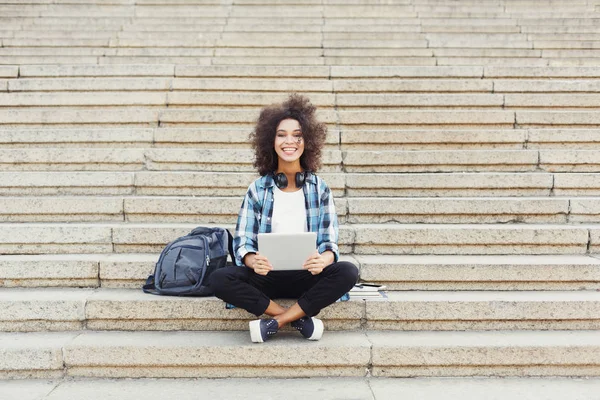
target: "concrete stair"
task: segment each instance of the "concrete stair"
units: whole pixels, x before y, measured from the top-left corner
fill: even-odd
[[[414,378],[408,379],[371,377],[367,378],[313,378],[286,380],[285,388],[280,386],[281,379],[265,379],[231,378],[227,380],[206,378],[188,379],[181,378],[174,380],[169,379],[105,380],[29,380],[0,382],[3,392],[9,396],[20,396],[26,400],[47,398],[52,400],[79,397],[99,399],[106,399],[119,396],[137,400],[153,396],[174,396],[185,400],[197,398],[198,393],[205,393],[214,399],[231,399],[232,392],[243,393],[245,398],[253,400],[261,399],[266,396],[281,397],[297,400],[312,396],[322,399],[351,398],[374,400],[393,400],[400,392],[411,398],[421,398],[425,400],[433,400],[442,396],[447,399],[455,400],[485,396],[492,400],[521,397],[531,399],[542,396],[547,399],[556,400],[568,395],[577,400],[591,399],[597,392],[599,384],[596,379],[534,378]],[[264,393],[267,386],[269,393]],[[28,397],[23,397],[25,391]]]
[[[402,292],[390,291],[386,300],[353,299],[347,302],[339,302],[324,310],[321,315],[329,330],[407,330],[411,331],[504,330],[547,330],[551,329],[572,330],[598,329],[600,325],[600,295],[597,291],[509,292],[485,291],[452,292],[440,291],[425,291]],[[101,289],[32,288],[28,289],[5,289],[0,296],[0,327],[4,332],[25,331],[118,330],[122,331],[171,330],[246,330],[248,321],[256,317],[243,310],[225,310],[224,302],[214,298],[178,298],[147,295],[136,289]]]
[[[387,377],[475,375],[484,376],[524,374],[532,376],[581,375],[593,375],[597,371],[599,338],[596,331],[553,331],[437,332],[393,332],[389,331],[351,332],[330,332],[318,343],[309,343],[295,333],[279,333],[284,339],[261,346],[249,343],[246,332],[102,332],[89,332],[25,333],[6,333],[0,335],[4,356],[1,363],[4,377],[40,378],[79,377],[125,378],[156,377],[254,377],[257,373],[274,377],[362,376],[368,371],[374,376]]]
[[[134,398],[178,384],[198,394],[197,383],[214,398],[232,398],[219,390],[233,386],[249,399],[283,380],[239,380],[234,378],[308,378],[284,381],[289,390],[272,398],[295,398],[294,387],[318,398],[387,399],[401,393],[421,398],[493,398],[496,391],[514,399],[526,393],[547,393],[547,398],[593,398],[599,381],[575,381],[556,377],[600,377],[599,305],[600,271],[600,165],[598,128],[600,101],[600,2],[593,0],[510,0],[442,2],[427,0],[241,0],[233,1],[87,0],[83,2],[32,0],[26,4],[0,0],[0,379],[0,391],[10,398],[108,398],[118,389]],[[174,298],[145,295],[139,289],[166,243],[200,225],[234,226],[242,196],[256,176],[247,139],[261,106],[280,101],[293,91],[308,95],[329,127],[320,174],[332,188],[340,223],[340,248],[343,258],[359,266],[361,280],[385,284],[386,300],[358,299],[332,305],[321,313],[328,331],[320,342],[307,342],[288,329],[262,346],[251,345],[246,329],[251,315],[213,298]],[[528,380],[448,379],[474,376],[520,376]],[[120,378],[174,378],[178,380],[125,380]],[[226,378],[194,382],[183,378]],[[428,377],[408,381],[396,377]]]

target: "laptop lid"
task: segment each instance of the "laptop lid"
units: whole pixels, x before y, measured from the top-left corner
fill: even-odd
[[[301,270],[304,263],[308,257],[316,251],[317,246],[316,244],[317,236],[316,232],[304,232],[300,233],[258,233],[258,249],[259,253],[267,258],[273,266],[273,271],[292,270]]]

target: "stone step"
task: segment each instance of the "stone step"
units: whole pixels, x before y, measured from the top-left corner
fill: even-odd
[[[313,92],[333,92],[333,82],[323,79],[292,80],[288,79],[254,79],[248,78],[244,79],[236,78],[221,79],[217,78],[127,78],[84,78],[40,79],[18,79],[8,81],[8,91],[13,92],[31,92],[50,91],[55,92],[78,91],[166,91],[170,89],[177,90],[212,91],[237,91],[241,90],[255,92],[288,92],[292,91]],[[461,81],[457,81],[456,85],[461,85]],[[492,84],[488,87],[490,92]]]
[[[600,193],[600,173],[536,173],[379,173],[375,174],[323,173],[318,174],[325,179],[335,196],[364,197],[432,197],[447,196],[451,197],[536,196],[593,196]],[[251,183],[256,177],[256,173],[163,171],[111,172],[22,172],[0,172],[0,192],[4,195],[135,195],[200,196],[243,196]]]
[[[439,255],[377,256],[357,255],[353,257],[360,266],[361,280],[383,284],[390,290],[597,290],[600,286],[599,278],[600,261],[597,257],[570,255],[538,256],[443,256]]]
[[[475,173],[450,174],[446,173],[418,174],[379,174],[346,174],[346,190],[348,196],[357,197],[366,197],[379,196],[383,197],[406,196],[426,197],[431,196],[493,196],[546,196],[552,193],[559,196],[572,195],[595,195],[600,192],[600,175],[590,173],[558,173],[554,174],[540,173],[497,174]]]
[[[539,171],[562,172],[600,172],[600,156],[596,150],[559,149],[519,150],[367,150],[369,151],[325,149],[323,153],[322,172],[341,172],[343,168],[348,173],[440,172],[473,172],[496,171],[530,172]],[[251,149],[243,148],[222,149],[214,148],[195,149],[191,148],[78,148],[76,152],[66,148],[46,148],[34,149],[26,146],[25,148],[0,148],[0,163],[5,171],[107,171],[111,170],[128,171],[148,170],[213,171],[231,172],[236,171],[254,172],[252,165],[253,153]]]
[[[399,255],[405,254],[492,255],[587,254],[598,254],[600,236],[600,227],[594,224],[578,225],[525,224],[521,225],[487,224],[341,224],[339,231],[340,252],[344,254]],[[75,223],[68,224],[54,223],[4,223],[0,236],[0,249],[3,254],[119,253],[159,252],[170,241],[191,231],[197,224]],[[232,230],[233,225],[220,225]]]
[[[10,398],[20,398],[26,400],[53,400],[79,397],[102,400],[123,397],[136,400],[156,396],[166,397],[171,396],[183,400],[197,399],[198,393],[206,393],[216,400],[228,399],[234,396],[243,397],[248,400],[257,400],[265,398],[264,388],[269,386],[269,395],[275,398],[285,398],[291,400],[301,400],[309,397],[324,400],[333,400],[341,398],[367,400],[391,400],[400,392],[407,397],[428,400],[443,398],[449,400],[475,399],[484,397],[490,400],[498,400],[508,398],[518,398],[525,393],[530,392],[547,400],[559,400],[567,396],[574,400],[582,400],[591,399],[600,389],[600,380],[596,378],[559,378],[555,377],[539,378],[519,378],[515,377],[493,378],[416,378],[409,379],[395,378],[359,377],[304,378],[290,378],[268,379],[264,378],[186,379],[143,379],[121,380],[96,379],[28,380],[0,380],[0,389]]]
[[[580,225],[571,227],[563,225],[451,225],[427,225],[395,224],[365,225],[351,225],[354,234],[353,243],[353,253],[357,255],[364,254],[376,254],[397,255],[408,254],[501,255],[577,254],[596,253],[596,240],[597,232],[594,225]]]
[[[251,343],[247,332],[91,332],[64,333],[5,333],[0,336],[4,356],[0,365],[3,378],[59,378],[63,376],[105,378],[162,377],[275,377],[364,376],[367,372],[374,376],[396,377],[433,376],[598,376],[600,337],[596,331],[458,332],[327,332],[319,342],[305,341],[297,332],[281,332],[269,342],[260,346]],[[285,356],[291,351],[296,355],[292,359]]]
[[[257,177],[256,173],[244,172],[229,173],[222,172],[120,172],[108,172],[0,172],[0,192],[4,194],[20,194],[24,195],[39,194],[50,195],[73,194],[106,195],[126,194],[167,195],[243,196],[249,186]],[[344,187],[344,174],[318,174],[325,179],[335,195],[339,196],[343,195]]]
[[[214,78],[237,77],[319,78],[323,79],[366,78],[430,78],[443,79],[460,78],[564,78],[580,80],[599,77],[597,69],[590,67],[568,67],[534,68],[490,66],[484,68],[480,66],[434,66],[430,67],[392,66],[293,66],[289,67],[267,66],[212,66],[174,65],[40,65],[4,66],[0,68],[4,70],[3,76],[16,78],[53,77],[152,77],[164,76]]]
[[[600,329],[599,291],[541,292],[411,292],[392,292],[386,292],[387,299],[368,300],[355,299],[330,305],[319,314],[328,330],[425,330],[429,331],[448,330],[573,330]],[[7,332],[97,330],[141,331],[146,330],[246,330],[248,322],[256,317],[242,309],[226,310],[224,301],[213,297],[191,298],[147,295],[140,290],[108,289],[89,290],[85,289],[37,288],[33,289],[4,289],[0,295],[0,330]],[[284,303],[291,305],[293,299]]]
[[[599,172],[600,158],[598,152],[593,150],[573,150],[543,149],[538,151],[530,150],[456,150],[416,151],[343,151],[343,160],[346,172],[424,172],[435,171],[439,172],[460,171],[468,172],[483,171],[530,171],[541,170],[554,172],[561,171]]]
[[[79,64],[83,65],[98,64],[99,57],[95,56],[3,56],[0,59],[0,64],[15,65],[36,64],[41,66],[45,64],[51,65],[60,64],[68,64],[75,65]]]
[[[365,66],[331,66],[331,79],[350,78],[422,78],[483,78],[483,67],[428,67],[376,66],[371,67]]]
[[[389,93],[381,94],[336,94],[335,98],[336,105],[341,108],[360,107],[377,108],[377,109],[389,107],[447,107],[451,108],[466,107],[502,107],[504,103],[504,96],[500,94],[393,94]],[[594,99],[590,98],[589,104],[594,104]],[[0,103],[2,99],[0,96]]]
[[[43,107],[47,106],[56,107],[66,107],[71,106],[75,107],[94,106],[164,106],[168,104],[167,100],[168,94],[157,92],[124,92],[111,91],[107,92],[47,92],[41,93],[37,92],[33,93],[0,93],[0,107]]]
[[[374,93],[385,92],[473,92],[492,93],[494,85],[493,80],[473,79],[469,78],[461,79],[405,79],[407,80],[381,78],[383,79],[337,79],[332,81],[333,85],[333,92],[340,93],[348,92],[352,93],[359,92],[370,92]],[[19,79],[8,83],[19,82]]]
[[[543,67],[549,65],[549,59],[517,58],[502,58],[498,57],[490,58],[477,58],[455,57],[436,57],[436,65],[445,66],[466,66],[470,65],[485,66],[510,66]]]
[[[359,265],[361,280],[383,284],[390,290],[562,290],[597,290],[600,286],[599,270],[600,264],[598,256],[574,255],[528,256],[485,256],[422,255],[384,256],[354,255],[342,255],[342,259]],[[153,270],[159,255],[158,251],[153,253],[109,254],[73,254],[9,255],[0,256],[0,287],[73,287],[139,289]]]
[[[484,108],[474,110],[460,110],[436,109],[426,110],[422,109],[406,111],[402,110],[368,110],[352,111],[342,110],[338,112],[340,125],[351,128],[360,127],[366,128],[389,129],[390,124],[395,126],[402,125],[408,127],[421,127],[425,126],[434,128],[452,126],[467,127],[490,127],[513,128],[515,124],[515,111],[491,110]],[[543,111],[537,118],[541,123],[546,122],[547,119],[554,118],[558,112]],[[562,114],[569,114],[569,111]]]
[[[16,147],[112,147],[116,148],[133,147],[151,148],[156,147],[182,147],[227,149],[238,148],[249,149],[248,129],[232,128],[221,129],[217,128],[161,128],[130,129],[111,128],[47,129],[20,129],[16,128],[6,129],[0,129],[0,144],[1,148]],[[338,148],[340,141],[340,131],[334,128],[328,130],[324,148]],[[572,134],[573,140],[580,140],[577,136]],[[501,134],[505,136],[511,136],[510,132]],[[518,147],[522,148],[524,144],[520,143]],[[587,135],[591,140],[593,135]]]
[[[558,94],[578,92],[596,92],[600,91],[600,82],[595,79],[564,79],[560,80],[547,78],[548,79],[540,78],[536,79],[520,79],[516,80],[508,79],[494,79],[494,90],[500,93],[533,93],[538,92]]]
[[[417,130],[379,130],[357,129],[340,131],[335,128],[329,128],[325,144],[326,148],[340,148],[344,150],[403,150],[486,149],[564,149],[591,150],[597,148],[600,139],[593,129],[466,129],[461,130],[443,129]],[[251,148],[247,137],[248,129],[232,128],[161,128],[134,128],[124,129],[120,128],[36,129],[22,129],[18,128],[0,129],[0,144],[1,148],[46,147],[112,147],[116,148],[131,147],[151,148],[156,147],[190,147],[207,149],[212,148]]]
[[[113,106],[91,107],[49,107],[25,108],[17,107],[0,109],[0,127],[45,127],[49,126],[60,127],[86,126],[93,125],[112,127],[127,125],[135,127],[178,126],[182,125],[216,127],[226,125],[234,125],[252,127],[261,107],[250,107],[225,110],[212,108],[176,108],[132,106],[125,107]],[[317,111],[317,117],[320,121],[330,124],[336,124],[338,117],[333,109],[325,108]]]
[[[241,171],[250,172],[256,169],[252,166],[253,158],[253,152],[249,149],[158,149],[124,148],[120,149],[96,148],[80,148],[75,152],[68,148],[23,149],[0,149],[0,163],[4,171],[57,171],[64,170],[87,171],[109,170],[132,171],[145,169],[152,170],[187,170],[210,171]],[[323,150],[323,162],[322,171],[327,172],[341,172],[342,155],[340,150]]]
[[[288,93],[265,93],[206,91],[187,91],[167,92],[165,87],[170,83],[165,80],[146,80],[142,82],[113,82],[113,84],[123,84],[144,85],[147,91],[115,90],[105,90],[97,86],[99,82],[92,83],[100,92],[83,89],[91,85],[81,81],[69,82],[76,85],[74,89],[65,89],[53,90],[61,82],[53,81],[50,86],[42,87],[46,91],[39,93],[39,85],[34,92],[26,88],[33,82],[7,81],[9,93],[0,93],[0,107],[49,107],[122,106],[140,106],[183,107],[200,106],[209,107],[232,106],[238,107],[245,106],[259,107],[269,101],[283,101],[288,97]],[[560,108],[567,109],[600,107],[599,94],[567,94],[561,93],[550,96],[546,94],[493,94],[489,93],[433,94],[398,94],[394,93],[378,94],[345,94],[317,93],[304,91],[315,106],[326,109],[337,106],[342,110],[350,110],[360,108],[383,110],[387,108],[487,108],[491,109],[510,108]],[[560,110],[560,114],[575,117],[581,114],[573,113],[567,114],[566,110]],[[517,117],[531,118],[531,114],[517,112]],[[385,113],[380,113],[381,123],[390,117]],[[372,124],[378,122],[371,118],[364,122]],[[365,88],[371,92],[374,87],[369,83]],[[547,112],[542,115],[547,118],[554,114]],[[407,114],[406,120],[417,113]],[[413,83],[414,89],[419,86]],[[287,83],[281,82],[280,87]],[[347,115],[342,111],[341,116]]]
[[[504,67],[497,66],[490,66],[485,68],[483,76],[487,78],[567,78],[580,80],[586,78],[596,78],[600,76],[597,68],[589,67],[561,67],[539,68]]]
[[[557,223],[575,223],[600,222],[600,199],[593,197],[583,198],[515,197],[469,198],[451,197],[407,198],[365,197],[361,198],[335,197],[335,204],[339,223]],[[5,197],[0,197],[0,222],[152,222],[186,222],[202,224],[235,224],[243,197],[157,196],[66,197],[62,196],[28,197]]]

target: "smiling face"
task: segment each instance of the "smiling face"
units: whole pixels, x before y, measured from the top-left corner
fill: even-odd
[[[276,131],[274,143],[274,149],[278,156],[279,168],[281,168],[285,166],[290,167],[297,163],[297,167],[300,168],[300,158],[304,151],[304,144],[301,127],[298,121],[293,119],[284,119],[279,124]]]

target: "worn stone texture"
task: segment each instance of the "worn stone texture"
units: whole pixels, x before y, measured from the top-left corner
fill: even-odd
[[[76,194],[98,195],[129,194],[133,193],[134,177],[133,173],[121,172],[0,172],[0,193],[11,195],[53,195]]]
[[[544,76],[539,79],[528,79],[510,80],[494,79],[494,89],[500,93],[525,93],[548,92],[559,93],[563,92],[567,93],[578,92],[596,92],[600,91],[600,84],[597,80],[579,79],[566,79],[562,80],[552,79],[544,79]],[[554,96],[548,96],[550,102]],[[507,95],[507,98],[512,97]]]
[[[252,150],[248,149],[148,149],[143,153],[148,161],[148,170],[187,170],[218,171],[243,171],[252,172],[256,170],[252,165],[254,154]],[[338,150],[323,150],[323,170],[328,172],[341,170],[342,153]]]
[[[481,78],[483,74],[483,68],[479,67],[399,67],[373,66],[375,67],[359,66],[355,67],[349,66],[331,66],[331,77],[335,79],[342,78],[396,78],[400,77],[409,78],[409,77],[428,78]]]
[[[28,78],[9,81],[9,88],[11,92],[26,92],[49,91],[56,91],[60,92],[67,91],[152,91],[168,90],[172,81],[170,78],[148,78],[122,77],[118,78],[104,77],[91,79],[83,77],[78,78],[42,79],[28,79]]]
[[[553,185],[553,175],[548,173],[444,173],[428,174],[394,173],[362,174],[355,173],[346,175],[347,189],[347,195],[351,197],[367,197],[416,196],[421,197],[442,196],[548,196]]]
[[[383,172],[434,171],[438,172],[453,171],[473,172],[478,171],[532,171],[536,169],[538,162],[538,151],[517,150],[513,151],[503,150],[468,150],[404,151],[380,150],[382,151],[345,151],[343,159],[347,172]]]
[[[250,144],[247,138],[252,129],[218,128],[159,128],[154,131],[154,142],[158,145],[168,147],[181,147],[208,148],[219,146],[230,148],[250,148]],[[337,146],[340,141],[340,131],[335,129],[329,129],[327,135],[325,144],[330,147]]]
[[[515,114],[511,111],[494,111],[482,110],[475,113],[471,111],[458,111],[436,110],[436,112],[415,110],[413,111],[385,111],[339,111],[340,123],[344,125],[389,125],[394,124],[417,125],[505,125],[509,124],[512,126],[515,121]]]
[[[144,107],[133,107],[125,109],[117,107],[104,107],[101,109],[91,109],[87,108],[81,109],[70,108],[68,109],[45,107],[43,108],[29,108],[23,109],[17,108],[0,110],[0,125],[9,126],[36,125],[34,126],[55,125],[59,125],[66,126],[78,124],[78,125],[101,124],[107,125],[116,124],[133,124],[139,126],[157,125],[159,112],[155,109]]]
[[[432,255],[378,256],[362,255],[355,257],[360,264],[361,280],[384,284],[390,290],[525,290],[545,289],[558,290],[587,290],[600,288],[600,259],[584,255],[494,256],[490,255],[468,256],[444,255]]]
[[[111,219],[119,221],[123,221],[123,199],[116,197],[53,197],[4,197],[0,198],[0,221],[13,221],[17,222],[25,220],[29,221],[42,220],[78,219],[89,220],[89,218],[100,220],[105,219]]]
[[[0,77],[5,78],[14,78],[18,77],[19,73],[19,67],[17,66],[6,66],[2,65],[4,66],[0,66]]]
[[[65,361],[70,376],[136,377],[188,377],[193,367],[197,376],[217,377],[253,376],[260,371],[265,376],[284,377],[362,375],[370,357],[370,344],[363,333],[341,333],[331,332],[318,342],[309,343],[294,332],[280,334],[281,340],[273,340],[260,348],[251,343],[247,332],[99,332],[85,332],[65,347]],[[157,358],[155,350],[162,347],[167,349],[168,357]],[[283,349],[287,352],[292,350],[296,356],[292,359],[278,356]],[[299,374],[297,366],[300,362],[303,367]]]
[[[496,225],[407,225],[353,225],[355,232],[355,242],[354,250],[355,254],[510,254],[582,254],[586,252],[588,241],[588,229],[576,227],[567,227],[560,225],[528,225],[524,226]]]
[[[0,142],[3,146],[10,145],[17,147],[29,146],[34,145],[39,146],[44,145],[60,147],[65,146],[73,147],[78,146],[103,146],[112,147],[116,144],[123,146],[130,144],[142,147],[152,147],[154,131],[151,129],[90,129],[82,128],[79,129],[0,129]]]
[[[530,198],[526,199],[510,198],[488,198],[472,199],[450,198],[439,199],[435,198],[403,199],[373,198],[348,198],[349,212],[348,221],[352,223],[387,223],[391,222],[404,223],[431,222],[435,223],[500,222],[542,222],[555,223],[566,222],[569,211],[569,200]]]
[[[4,289],[0,295],[0,326],[3,331],[17,331],[78,330],[82,329],[85,318],[85,312],[86,300],[91,292],[87,290],[75,289],[52,289]]]
[[[556,171],[568,171],[595,172],[600,171],[600,157],[597,151],[593,150],[572,150],[540,150],[540,167],[553,172]]]
[[[98,286],[99,266],[95,256],[41,255],[28,256],[18,255],[2,255],[0,259],[0,286],[5,287],[32,286]]]
[[[460,369],[462,375],[488,375],[507,376],[546,375],[553,371],[558,375],[577,374],[597,375],[600,371],[598,367],[598,336],[594,331],[570,332],[545,332],[541,331],[521,332],[499,332],[375,332],[366,334],[374,345],[373,354],[374,375],[379,376],[404,376],[403,369],[419,370],[418,375],[436,376],[442,373],[451,375]]]
[[[177,78],[172,81],[173,90],[200,90],[204,91],[215,90],[245,90],[255,92],[271,91],[280,92],[291,92],[295,91],[302,92],[332,92],[334,83],[324,79],[304,79],[300,80],[284,79],[268,79],[236,78],[234,77],[225,79],[219,78]],[[262,52],[266,51],[261,49]]]
[[[114,77],[119,76],[123,77],[138,76],[169,76],[171,77],[175,75],[175,65],[80,65],[24,65],[19,68],[20,77],[97,77],[95,76]]]
[[[241,309],[227,310],[223,301],[214,297],[185,297],[149,296],[138,290],[103,290],[88,296],[86,307],[86,318],[88,329],[115,330],[177,330],[181,329],[192,330],[247,330],[247,324],[254,316]],[[338,302],[323,310],[319,315],[324,321],[328,329],[355,329],[360,328],[361,320],[364,316],[364,303],[359,300],[353,300],[346,302]],[[291,300],[276,301],[289,307],[295,301]]]
[[[522,130],[400,130],[372,130],[352,129],[343,131],[341,135],[341,145],[343,150],[412,150],[445,149],[453,148],[460,149],[481,149],[485,148],[512,149],[523,149],[528,131]]]
[[[339,94],[335,96],[337,105],[341,107],[494,107],[492,106],[500,107],[503,103],[503,96],[496,94],[385,94],[381,95],[371,94],[366,95],[360,94]]]
[[[321,66],[226,66],[201,66],[175,65],[175,77],[182,77],[220,78],[229,77],[248,77],[252,78],[259,77],[264,78],[268,77],[287,78],[329,78],[329,67]]]
[[[176,92],[168,93],[167,104],[177,106],[183,105],[188,106],[208,105],[211,106],[261,106],[270,102],[283,102],[290,96],[286,93],[278,95],[271,93],[267,94],[255,93],[243,93],[235,92],[231,93],[223,92],[192,92],[182,91]],[[311,103],[318,107],[334,107],[335,103],[335,95],[331,94],[315,93],[305,93],[311,99]]]
[[[144,149],[108,149],[82,148],[75,152],[69,149],[61,148],[55,149],[0,149],[0,157],[4,166],[5,170],[75,170],[79,171],[84,170],[120,169],[141,169],[144,164]]]
[[[557,325],[564,329],[581,329],[581,321],[588,321],[593,324],[583,324],[584,329],[596,329],[599,325],[597,312],[599,297],[597,291],[581,292],[496,292],[492,291],[480,292],[447,292],[429,291],[425,292],[388,292],[388,302],[366,302],[366,317],[370,329],[397,329],[401,330],[424,329],[456,330],[463,329],[546,329]]]
[[[5,107],[21,107],[74,106],[78,107],[85,106],[165,106],[167,103],[167,94],[156,92],[127,92],[119,91],[87,92],[83,91],[81,92],[54,92],[42,93],[38,92],[4,93],[0,93],[0,106]]]
[[[235,123],[246,123],[250,124],[255,122],[259,109],[254,110],[238,109],[225,110],[208,108],[204,109],[179,109],[171,108],[160,111],[159,119],[161,123],[175,124],[180,123],[210,123],[214,124]],[[334,111],[325,108],[317,112],[319,120],[326,123],[333,123],[337,122],[337,117]]]
[[[347,79],[333,80],[333,89],[336,93],[353,92],[458,92],[478,92],[491,93],[493,88],[493,82],[480,79],[423,79],[395,80],[391,78],[389,79],[379,79],[375,80],[369,79]]]
[[[0,370],[3,374],[12,371],[14,377],[27,377],[29,373],[34,373],[35,378],[49,378],[62,376],[64,367],[62,349],[65,345],[76,337],[77,333],[0,333]],[[35,371],[39,371],[39,374],[35,374]]]

